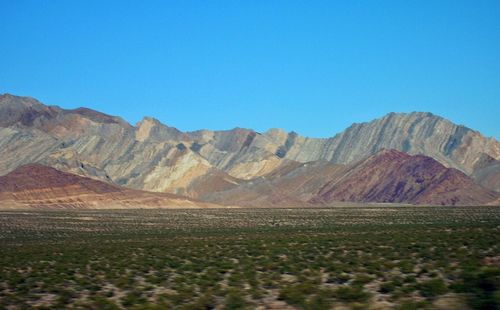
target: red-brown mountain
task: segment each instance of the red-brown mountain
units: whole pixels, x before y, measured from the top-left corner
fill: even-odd
[[[326,183],[310,201],[314,203],[328,203],[336,201],[376,202],[426,204],[433,205],[462,205],[485,204],[496,199],[498,194],[477,184],[465,174],[453,168],[447,168],[432,158],[421,155],[412,156],[396,150],[383,150],[354,165],[341,177]]]
[[[163,193],[154,193],[124,188],[96,180],[60,171],[53,168],[37,164],[28,164],[0,177],[0,208],[124,208],[128,207],[133,208],[141,207],[170,208],[205,207],[215,207],[216,205],[197,201],[173,194]]]

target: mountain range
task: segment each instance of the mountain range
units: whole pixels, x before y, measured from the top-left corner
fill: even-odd
[[[152,206],[213,206],[217,205],[262,207],[331,205],[339,201],[452,205],[498,204],[500,193],[500,143],[494,138],[487,138],[476,131],[427,112],[390,113],[381,118],[365,123],[354,124],[334,137],[321,139],[304,137],[294,132],[272,129],[262,133],[249,129],[238,128],[221,131],[204,130],[184,132],[165,125],[153,118],[146,117],[134,126],[120,118],[85,108],[68,110],[55,106],[47,106],[32,98],[5,94],[0,96],[0,176],[0,204],[34,206],[42,192],[49,196],[43,205],[50,205],[59,199],[62,206],[85,207],[116,205],[128,207],[134,204]],[[53,183],[57,179],[46,176],[62,173],[62,180],[68,180],[71,190],[65,195],[65,184]],[[75,182],[79,184],[92,181],[111,191],[100,192],[91,186],[74,187]],[[15,189],[29,183],[33,178],[41,180],[38,188]],[[78,203],[64,200],[63,196],[92,197]]]

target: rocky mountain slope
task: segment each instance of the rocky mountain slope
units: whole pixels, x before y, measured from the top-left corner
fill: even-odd
[[[213,204],[190,200],[176,195],[163,193],[153,193],[123,188],[100,181],[59,171],[53,168],[37,164],[29,164],[20,167],[4,176],[0,176],[0,208],[128,208],[148,208],[164,208],[219,207]]]
[[[201,199],[222,204],[232,204],[246,206],[270,207],[277,206],[285,207],[290,206],[309,206],[313,205],[309,201],[313,198],[315,193],[328,182],[339,178],[348,170],[347,166],[334,164],[322,161],[314,161],[316,162],[303,163],[293,162],[278,169],[264,176],[250,180],[245,180],[219,191],[213,191],[200,196]]]
[[[327,139],[305,138],[295,133],[272,129],[262,134],[249,129],[236,128],[224,131],[203,130],[192,132],[183,132],[167,126],[152,118],[146,117],[133,127],[120,118],[84,108],[68,110],[53,106],[46,106],[34,99],[4,94],[0,98],[0,176],[26,164],[39,163],[65,171],[133,189],[179,194],[219,202],[224,196],[230,201],[239,200],[232,193],[241,192],[234,187],[248,188],[252,195],[263,195],[251,185],[266,180],[274,179],[267,187],[262,185],[261,191],[274,192],[276,202],[288,194],[269,189],[286,180],[272,177],[292,167],[305,165],[296,172],[296,182],[300,183],[313,173],[323,181],[333,177],[328,169],[311,172],[312,167],[327,165],[349,166],[384,149],[394,149],[411,154],[420,154],[432,157],[445,166],[458,169],[488,188],[498,190],[498,170],[494,163],[500,160],[500,143],[493,138],[486,138],[479,133],[463,126],[456,125],[440,117],[427,113],[391,113],[382,118],[366,123],[354,124],[343,132]],[[305,191],[304,196],[310,197],[310,191]]]
[[[382,149],[393,149],[412,154],[421,154],[434,158],[446,166],[456,168],[467,173],[472,173],[474,165],[480,156],[484,154],[496,159],[500,157],[500,143],[493,138],[485,138],[479,133],[463,126],[456,125],[438,116],[428,113],[416,112],[412,113],[391,113],[379,119],[366,123],[354,124],[339,134],[329,139],[314,139],[301,137],[293,133],[277,135],[272,136],[282,136],[276,140],[283,146],[283,157],[302,162],[321,160],[326,160],[334,163],[347,164],[355,162]]]
[[[201,196],[202,199],[223,204],[228,203],[246,206],[279,206],[284,207],[292,205],[309,206],[319,204],[329,204],[337,202],[367,202],[390,203],[405,203],[435,205],[460,205],[485,204],[494,200],[500,195],[477,184],[469,177],[463,173],[453,168],[447,168],[432,158],[421,155],[411,155],[395,150],[381,150],[376,154],[351,165],[340,165],[319,161],[302,164],[296,163],[283,167],[263,177],[240,183],[231,187]]]
[[[500,160],[497,160],[487,155],[482,154],[476,162],[473,172],[472,177],[480,184],[487,188],[500,192]]]
[[[458,205],[485,204],[496,199],[498,195],[494,191],[483,188],[462,172],[452,168],[447,168],[432,158],[421,155],[412,156],[395,150],[383,150],[352,166],[344,175],[325,184],[311,200],[311,202],[353,201],[364,202],[378,202],[399,203],[403,202],[417,204],[444,205]]]

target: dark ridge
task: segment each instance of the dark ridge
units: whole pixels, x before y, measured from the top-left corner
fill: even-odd
[[[459,146],[463,138],[470,130],[467,128],[463,126],[457,126],[457,127],[454,133],[447,142],[445,146],[444,147],[444,154],[447,156],[451,155],[455,149]]]
[[[242,149],[251,145],[253,141],[257,134],[255,133],[257,132],[251,132],[247,135],[246,139],[243,144],[241,148]]]
[[[280,146],[275,153],[276,156],[280,158],[284,158],[288,152],[294,144],[296,139],[298,136],[299,135],[295,132],[293,131],[289,133],[285,142],[284,145]]]
[[[192,151],[198,153],[201,149],[203,145],[196,142],[192,143],[192,144],[190,148]]]

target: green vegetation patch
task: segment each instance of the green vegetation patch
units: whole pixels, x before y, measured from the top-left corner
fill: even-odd
[[[396,309],[432,308],[447,298],[455,299],[474,309],[499,309],[500,302],[500,209],[491,207],[367,207],[355,208],[191,210],[111,210],[61,211],[0,211],[0,309],[251,309],[261,306],[267,308],[327,309],[342,306],[355,309],[363,309],[378,305]]]

